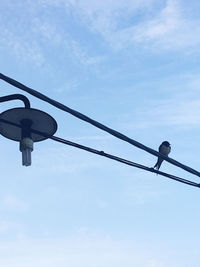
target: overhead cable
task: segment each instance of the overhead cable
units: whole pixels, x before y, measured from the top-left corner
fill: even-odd
[[[146,171],[152,172],[171,179],[188,185],[200,188],[200,184],[196,183],[192,181],[181,178],[164,172],[158,171],[153,168],[150,168],[146,166],[136,163],[132,161],[127,160],[123,158],[118,157],[111,154],[105,153],[104,151],[100,151],[83,145],[72,142],[68,140],[63,139],[55,136],[50,137],[50,139],[51,139],[58,142],[71,146],[87,151],[91,153],[97,154],[104,157],[109,158],[113,160],[117,161],[130,166],[145,170]]]
[[[113,160],[136,168],[142,169],[149,172],[155,173],[168,178],[176,181],[182,183],[195,187],[200,187],[200,184],[177,176],[156,170],[154,168],[150,168],[148,167],[120,157],[118,157],[114,155],[106,153],[105,152],[101,150],[97,150],[93,148],[76,143],[59,137],[54,136],[50,137],[46,134],[42,132],[32,129],[31,128],[31,132],[41,135],[46,137],[47,136],[51,139],[57,142],[67,145],[75,147],[79,149],[87,151],[91,153],[99,155]],[[22,126],[4,119],[0,119],[0,122],[6,123],[16,127],[21,128]]]
[[[140,143],[115,130],[112,129],[98,122],[79,112],[68,107],[63,104],[58,102],[35,90],[30,88],[15,80],[0,73],[0,79],[1,79],[18,88],[54,106],[66,112],[67,112],[80,119],[91,124],[96,127],[114,136],[135,146],[155,156],[159,157],[176,166],[183,169],[188,172],[200,177],[200,172],[175,160],[164,155],[155,150]]]

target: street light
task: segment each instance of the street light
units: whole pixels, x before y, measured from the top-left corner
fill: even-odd
[[[41,110],[30,108],[30,106],[23,108],[16,108],[10,109],[5,111],[0,114],[0,134],[9,139],[20,142],[20,150],[22,153],[22,165],[27,166],[31,166],[31,153],[33,150],[33,146],[34,142],[42,141],[54,135],[57,129],[57,124],[54,118],[45,112],[41,111]]]

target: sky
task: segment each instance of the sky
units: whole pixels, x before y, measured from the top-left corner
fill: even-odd
[[[171,143],[171,157],[199,171],[200,91],[200,18],[199,14],[200,4],[198,0],[36,0],[0,0],[0,65],[2,73],[134,139],[156,150],[165,139]],[[193,188],[152,173],[145,172],[81,150],[61,144],[51,140],[35,143],[30,167],[22,166],[18,143],[0,136],[1,157],[0,196],[0,266],[5,267],[48,267],[123,267],[199,267],[200,237],[199,224],[200,218],[199,211],[200,192],[198,188]],[[119,156],[147,166],[152,167],[156,161],[155,157],[100,130],[0,80],[2,96],[15,93],[22,93],[29,98],[32,107],[46,112],[55,118],[58,124],[57,136]],[[195,181],[200,179],[164,161],[160,170]],[[0,104],[0,112],[16,107],[22,107],[20,100]]]

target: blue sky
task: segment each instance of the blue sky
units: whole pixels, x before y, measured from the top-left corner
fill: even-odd
[[[167,140],[172,144],[171,157],[198,170],[199,166],[200,84],[200,32],[199,1],[169,0],[34,0],[0,0],[0,58],[1,72],[124,134],[156,150],[162,141]],[[47,267],[116,267],[120,266],[133,267],[199,267],[200,234],[199,229],[199,207],[200,193],[198,189],[189,187],[150,173],[145,172],[48,140],[35,144],[31,167],[21,167],[21,155],[18,144],[1,136],[0,239],[0,266],[7,267],[30,266]],[[99,149],[134,161],[149,166],[154,166],[156,158],[97,129],[27,94],[33,107],[43,110],[52,115],[58,122],[57,136]],[[198,179],[164,161],[161,170],[198,181]],[[2,96],[14,93],[24,93],[0,80]],[[1,104],[0,111],[21,106],[19,101]]]

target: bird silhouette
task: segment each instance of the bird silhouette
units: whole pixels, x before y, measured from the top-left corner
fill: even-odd
[[[164,141],[159,147],[159,151],[158,149],[159,153],[160,153],[166,156],[168,156],[171,150],[171,147],[169,142],[168,141]],[[163,161],[163,159],[159,157],[158,158],[158,159],[154,167],[154,169],[155,167],[158,171]]]

